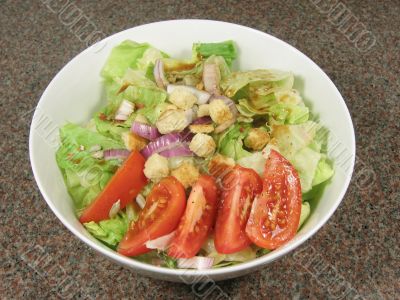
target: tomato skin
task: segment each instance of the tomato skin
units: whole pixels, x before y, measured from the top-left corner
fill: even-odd
[[[245,232],[246,223],[250,212],[253,199],[261,192],[262,186],[262,180],[254,170],[237,166],[235,166],[232,171],[223,178],[223,191],[222,200],[219,205],[215,230],[215,245],[216,249],[219,253],[228,254],[236,252],[248,247],[251,243]]]
[[[186,199],[184,187],[176,178],[171,176],[163,179],[155,185],[146,200],[146,205],[140,213],[137,221],[131,224],[128,230],[118,247],[117,251],[121,254],[127,256],[134,256],[146,253],[150,251],[145,245],[146,242],[170,233],[175,230],[185,210],[186,204]]]
[[[187,202],[187,206],[184,214],[180,222],[175,235],[169,246],[168,255],[175,258],[189,258],[196,255],[205,241],[214,223],[217,210],[217,188],[216,183],[213,177],[206,175],[202,175],[195,184],[189,197]]]
[[[296,171],[289,161],[276,151],[272,150],[266,164],[264,175],[263,191],[260,196],[255,199],[246,228],[246,232],[251,241],[260,247],[272,250],[282,245],[294,237],[297,231],[300,219],[302,199],[300,180]]]
[[[123,208],[137,196],[140,191],[147,183],[147,179],[143,173],[145,160],[143,156],[138,152],[132,152],[108,183],[104,189],[92,203],[84,211],[79,219],[82,224],[91,221],[98,222],[105,219],[109,219],[109,212],[114,203],[120,200],[120,207]]]

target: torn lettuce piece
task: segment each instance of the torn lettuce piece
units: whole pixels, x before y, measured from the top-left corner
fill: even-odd
[[[168,254],[164,251],[157,251],[157,255],[162,262],[162,266],[173,269],[178,268],[177,259],[171,257],[167,255]]]
[[[219,69],[221,77],[221,81],[222,80],[230,76],[231,72],[230,68],[225,60],[222,56],[218,56],[212,55],[204,61],[204,64],[215,64]]]
[[[271,252],[271,250],[262,248],[255,246],[256,250],[257,248],[256,253],[257,257],[260,257],[267,254]]]
[[[221,268],[223,267],[232,266],[240,263],[241,262],[229,261],[221,261],[223,262],[219,262],[219,263],[212,266],[213,269]]]
[[[323,138],[316,133],[320,131],[321,126],[313,121],[308,121],[304,123],[295,125],[273,125],[271,134],[272,138],[271,144],[278,148],[280,153],[286,157],[293,165],[299,174],[302,189],[302,193],[306,193],[312,189],[312,187],[329,179],[333,174],[333,170],[331,166],[326,160],[326,155],[321,153],[323,142],[324,144]]]
[[[252,105],[257,109],[258,109],[264,105],[264,100],[272,93],[279,90],[292,89],[294,80],[294,77],[292,73],[275,70],[256,70],[250,71],[233,72],[231,75],[221,82],[221,86],[224,91],[226,96],[233,98],[237,100],[243,98],[250,99]]]
[[[78,151],[81,153],[87,153],[84,151],[80,151],[82,149],[74,149],[74,146],[83,146],[83,150],[89,150],[93,145],[98,145],[102,147],[102,149],[108,149],[117,148],[123,146],[123,144],[119,143],[100,134],[92,131],[87,128],[82,127],[75,124],[69,123],[60,128],[60,136],[61,142],[63,146],[70,146],[71,150]]]
[[[98,116],[95,116],[96,130],[100,133],[115,140],[119,142],[123,142],[122,136],[124,132],[128,132],[130,127],[129,125],[125,125],[125,123],[118,124],[111,121],[103,120]],[[125,146],[122,147],[125,148]]]
[[[189,59],[183,59],[163,58],[164,70],[167,78],[171,83],[182,82],[186,84],[194,86],[201,81],[202,72],[204,63],[213,63],[217,64],[220,70],[223,79],[230,74],[230,67],[231,63],[236,57],[236,50],[232,41],[225,41],[227,42],[215,43],[198,43],[193,45],[192,50],[192,57]]]
[[[233,41],[229,40],[224,42],[212,43],[197,43],[193,44],[193,53],[197,54],[198,58],[207,58],[213,55],[223,57],[228,65],[229,66],[231,65],[234,59],[236,59],[237,53],[235,45]]]
[[[122,78],[128,68],[137,69],[139,60],[143,57],[144,53],[152,46],[146,43],[138,43],[130,40],[126,40],[121,43],[117,46],[113,48],[101,72],[101,76],[107,81],[114,81],[118,82],[120,78]]]
[[[255,153],[251,153],[251,155],[240,158],[237,162],[241,166],[246,168],[250,168],[256,171],[259,175],[263,177],[264,170],[266,161],[266,159],[262,154],[262,152],[253,152]]]
[[[123,95],[125,99],[127,99],[131,101],[139,106],[145,106],[136,112],[143,115],[153,124],[155,123],[158,117],[156,110],[157,106],[161,105],[165,102],[167,98],[167,94],[164,90],[160,89],[156,86],[154,82],[145,77],[144,73],[138,71],[134,71],[128,70],[125,78],[125,82],[129,84]]]
[[[310,204],[307,202],[303,202],[302,204],[300,218],[298,229],[300,229],[309,216],[311,212]]]
[[[237,108],[240,114],[247,117],[253,117],[257,115],[263,115],[268,113],[265,111],[259,111],[256,109],[255,109],[250,105],[248,100],[246,99],[240,99],[236,105]]]
[[[167,79],[171,84],[180,83],[191,86],[194,86],[201,82],[202,78],[203,66],[203,61],[199,61],[195,63],[189,63],[187,64],[177,61],[170,60],[166,62],[166,59],[164,59],[164,64],[169,62],[169,66],[165,67],[165,75]]]
[[[323,182],[324,182],[333,176],[334,172],[332,165],[328,159],[327,160],[326,155],[322,155],[322,156],[318,163],[315,173],[312,183],[312,187],[318,185]]]
[[[92,149],[101,147],[102,150],[124,148],[123,144],[115,140],[102,135],[89,129],[72,124],[68,124],[60,129],[61,146],[56,153],[56,161],[62,173],[69,193],[74,202],[74,206],[78,215],[87,207],[102,190],[111,178],[118,168],[121,163],[117,160],[110,160],[106,161],[93,157]]]
[[[102,112],[106,115],[107,119],[111,120],[114,118],[115,114],[124,99],[135,104],[136,112],[143,115],[153,124],[154,124],[158,117],[156,110],[157,106],[164,103],[167,98],[167,93],[163,90],[158,88],[154,82],[146,77],[143,71],[128,69],[121,81],[121,87],[123,87],[122,92],[121,89],[114,94],[107,93],[108,97],[108,104]],[[123,123],[126,124],[116,123],[114,125],[118,127],[128,127],[132,120]],[[114,88],[115,84],[108,85],[112,91],[115,92]]]
[[[165,101],[167,97],[166,92],[158,88],[153,80],[153,76],[149,76],[148,73],[152,73],[152,69],[156,60],[160,58],[166,58],[169,56],[146,43],[141,44],[127,40],[114,47],[101,73],[103,77],[108,105],[102,112],[106,115],[109,120],[113,119],[115,114],[123,100],[139,103],[146,108],[144,115],[148,114],[159,104]],[[118,129],[112,130],[108,128],[108,132],[118,131]],[[101,124],[104,126],[98,129],[104,129],[105,124]],[[150,120],[154,120],[150,115]]]
[[[218,152],[226,156],[233,158],[234,160],[238,160],[244,157],[251,155],[251,153],[243,148],[243,140],[246,136],[251,127],[249,124],[245,123],[238,124],[238,123],[232,126],[224,133],[222,135],[219,139],[218,146]]]
[[[304,147],[296,153],[289,159],[297,171],[299,175],[301,184],[302,192],[304,193],[312,189],[313,183],[313,179],[315,176],[318,164],[321,158],[321,154],[315,151],[308,147]]]
[[[191,58],[187,59],[164,58],[162,60],[164,67],[164,71],[168,78],[168,73],[181,72],[187,72],[191,74],[193,74],[193,72],[199,72],[199,75],[202,71],[202,64],[200,64],[201,61],[196,53],[194,48],[192,48],[192,54]]]
[[[157,89],[158,91],[158,88],[155,82],[147,78],[144,71],[140,70],[134,70],[130,68],[128,68],[125,73],[122,79],[122,86],[136,86],[144,88]]]
[[[268,115],[275,119],[275,124],[300,124],[306,122],[309,118],[309,110],[306,106],[302,105],[298,105],[285,103],[277,103],[272,105],[268,109]]]
[[[309,109],[305,105],[298,91],[293,89],[289,90],[279,90],[274,93],[276,102],[268,108],[268,115],[274,119],[275,123],[286,124],[299,124],[308,121],[309,117]]]
[[[214,258],[213,267],[221,267],[221,264],[225,265],[226,262],[232,263],[236,263],[248,261],[254,259],[256,256],[256,251],[252,247],[248,247],[240,251],[234,253],[228,254],[224,254],[218,253],[215,247],[214,240],[212,237],[209,237],[203,245],[201,250],[205,252],[205,256]]]
[[[270,93],[268,96],[263,97],[261,101],[252,99],[249,100],[245,98],[238,100],[237,109],[243,115],[249,117],[253,117],[257,115],[265,115],[270,117],[270,123],[277,124],[299,124],[308,121],[309,117],[309,109],[306,107],[297,91],[293,90],[279,90]]]
[[[155,100],[152,104],[150,100],[148,105],[147,105],[143,108],[137,111],[137,113],[142,115],[146,117],[146,119],[150,121],[151,124],[155,124],[159,117],[170,105],[169,103],[163,102],[166,100],[162,98],[160,98],[158,102],[156,101]]]
[[[302,124],[294,125],[272,125],[272,131],[271,136],[275,139],[276,145],[280,150],[281,153],[288,159],[293,156],[296,152],[307,146],[311,144],[316,134],[319,125],[317,123],[310,121]]]
[[[157,59],[167,58],[169,56],[168,55],[153,47],[149,47],[143,54],[143,55],[137,62],[137,68],[140,70],[147,71],[149,67],[153,67],[154,68],[155,63]]]
[[[111,219],[103,220],[97,223],[92,221],[87,223],[83,224],[85,228],[89,231],[89,233],[99,240],[114,248],[117,246],[124,236],[128,228],[130,222],[125,212],[119,212],[115,217]]]

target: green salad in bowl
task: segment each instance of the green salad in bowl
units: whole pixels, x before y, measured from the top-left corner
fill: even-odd
[[[195,43],[192,47],[192,57],[188,59],[174,58],[148,44],[126,40],[113,48],[101,72],[107,103],[85,126],[69,123],[60,129],[61,145],[56,154],[56,159],[80,221],[91,235],[119,253],[151,264],[173,268],[209,269],[231,265],[251,260],[283,245],[294,237],[311,212],[309,200],[315,197],[315,190],[332,176],[334,171],[326,152],[326,131],[316,122],[311,120],[309,108],[305,104],[299,91],[294,88],[294,75],[290,72],[268,69],[246,70],[233,70],[232,65],[238,55],[234,41],[215,43]]]

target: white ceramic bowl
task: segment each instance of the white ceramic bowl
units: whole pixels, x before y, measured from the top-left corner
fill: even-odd
[[[196,278],[219,280],[240,276],[260,268],[290,252],[316,233],[330,217],[341,202],[350,181],[355,159],[355,140],[353,127],[350,115],[343,99],[335,86],[325,73],[311,60],[297,49],[274,37],[259,31],[235,24],[205,20],[176,20],[149,24],[129,29],[111,36],[85,50],[69,62],[53,79],[41,97],[32,122],[30,134],[30,157],[34,175],[43,197],[61,222],[75,235],[89,246],[110,259],[141,274],[165,280],[191,282]],[[72,201],[68,194],[55,160],[55,152],[58,146],[58,128],[67,122],[85,123],[101,107],[102,87],[100,72],[112,48],[126,39],[142,42],[147,42],[175,57],[190,57],[192,42],[212,42],[233,39],[238,47],[238,59],[234,67],[242,69],[272,68],[291,71],[295,74],[298,87],[312,107],[312,111],[320,116],[320,122],[330,130],[330,155],[335,161],[335,174],[308,220],[294,239],[281,248],[261,257],[248,262],[229,267],[202,271],[196,270],[179,270],[163,268],[147,264],[122,256],[108,248],[88,234],[75,216]]]

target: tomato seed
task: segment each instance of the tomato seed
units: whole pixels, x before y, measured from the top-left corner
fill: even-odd
[[[286,219],[282,219],[278,218],[277,222],[280,227],[287,225],[286,224]]]

